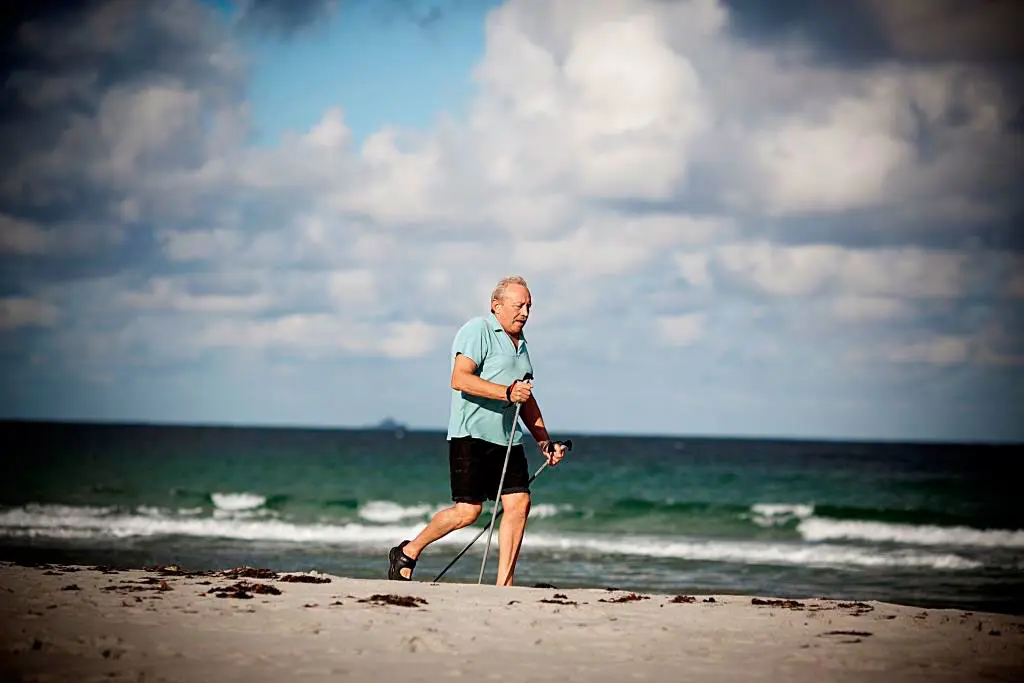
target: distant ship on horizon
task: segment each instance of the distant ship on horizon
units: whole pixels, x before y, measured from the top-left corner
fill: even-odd
[[[376,425],[375,429],[386,431],[392,431],[396,439],[400,439],[404,438],[408,426],[399,422],[390,417],[386,417]]]

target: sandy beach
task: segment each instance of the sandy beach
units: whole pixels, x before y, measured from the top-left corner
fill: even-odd
[[[609,589],[566,589],[520,586],[502,589],[487,585],[357,580],[323,574],[281,574],[259,567],[188,573],[176,567],[115,570],[98,567],[45,565],[32,567],[3,564],[0,568],[3,675],[8,681],[410,681],[519,679],[533,681],[740,681],[1019,681],[1024,674],[1024,616],[924,609],[874,602],[849,603],[828,599],[796,600],[767,596],[641,594]]]

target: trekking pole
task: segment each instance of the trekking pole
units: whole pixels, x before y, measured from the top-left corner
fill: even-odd
[[[501,493],[513,442],[518,429],[518,421],[522,403],[516,403],[512,426],[498,488],[496,493],[494,506],[492,508],[492,517],[488,529],[489,531],[486,549],[482,560],[478,582],[479,585],[482,581],[491,542],[493,528],[498,506],[501,498]],[[533,378],[532,373],[525,373],[523,381],[528,382]]]
[[[488,529],[484,528],[479,531],[475,538],[466,545],[435,578],[432,582],[438,582],[447,572],[475,543],[483,534]],[[541,473],[544,469],[548,467],[546,460],[531,477],[529,480],[528,485],[532,483]],[[572,439],[564,441],[554,441],[551,445],[556,445],[560,444],[565,446],[567,450],[572,451]],[[503,509],[499,512],[497,512],[496,517],[500,517],[503,513]]]

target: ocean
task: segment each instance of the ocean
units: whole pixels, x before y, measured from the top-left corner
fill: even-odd
[[[558,434],[573,439],[574,449],[559,466],[542,471],[533,484],[533,507],[517,571],[516,583],[692,594],[754,594],[784,597],[887,601],[915,605],[1024,614],[1024,505],[1018,475],[1020,446],[826,442]],[[0,560],[130,566],[177,564],[193,570],[251,565],[283,571],[321,571],[359,578],[386,578],[388,548],[416,534],[432,513],[450,504],[445,434],[419,431],[165,426],[0,422],[5,454],[0,489]],[[430,547],[420,560],[414,578],[430,582],[490,520],[489,504],[474,527],[460,530]],[[486,542],[485,533],[441,580],[476,583]],[[494,582],[499,537],[495,530],[484,581]],[[530,442],[528,450],[532,472],[544,462]]]

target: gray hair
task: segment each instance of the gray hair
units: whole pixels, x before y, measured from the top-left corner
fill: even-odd
[[[491,302],[499,301],[504,297],[507,287],[512,284],[517,284],[528,288],[526,280],[522,277],[517,275],[512,275],[501,279],[494,288],[491,295]],[[491,308],[491,312],[493,312],[493,305]]]

